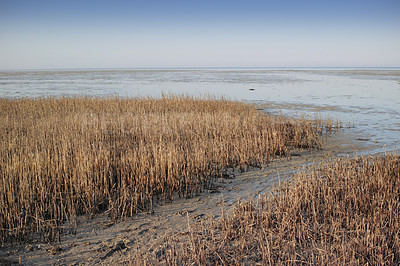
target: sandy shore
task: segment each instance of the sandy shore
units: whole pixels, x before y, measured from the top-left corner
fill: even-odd
[[[208,219],[218,219],[221,215],[221,210],[228,214],[239,199],[251,199],[259,194],[268,192],[277,182],[287,180],[293,171],[303,169],[305,165],[315,164],[341,156],[353,156],[356,151],[365,151],[372,148],[359,141],[360,137],[343,133],[337,133],[327,138],[322,150],[300,151],[292,151],[291,157],[276,158],[263,169],[250,169],[245,173],[233,172],[234,178],[218,180],[213,188],[208,191],[189,199],[183,199],[175,198],[173,202],[160,204],[154,208],[154,213],[143,213],[123,221],[111,222],[106,212],[93,218],[85,217],[80,217],[76,234],[69,234],[63,235],[60,243],[26,243],[12,246],[6,245],[0,249],[0,265],[11,265],[20,262],[24,265],[69,265],[116,264],[133,257],[139,253],[146,254],[157,254],[159,245],[167,239],[171,241],[186,241],[190,224]]]

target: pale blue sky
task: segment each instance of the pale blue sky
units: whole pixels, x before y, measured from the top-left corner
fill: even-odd
[[[124,1],[120,0],[106,1],[87,1],[0,0],[0,69],[53,68],[136,68],[159,67],[361,67],[400,67],[400,0],[394,0],[317,0],[302,1],[286,0],[280,1],[258,0],[236,1],[219,0],[188,1],[172,0]]]

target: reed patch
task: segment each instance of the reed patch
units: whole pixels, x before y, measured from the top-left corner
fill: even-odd
[[[223,214],[221,219],[203,224],[193,224],[186,242],[165,241],[160,247],[156,257],[149,254],[136,254],[136,258],[146,262],[151,265],[161,262],[180,265],[298,265],[398,265],[400,261],[400,155],[388,154],[384,156],[368,157],[359,157],[352,160],[340,159],[323,163],[317,167],[294,175],[293,180],[278,187],[272,194],[263,196],[256,201],[238,203],[232,216]],[[127,260],[134,264],[139,260]]]
[[[61,232],[68,230],[72,232],[76,230],[76,216],[82,214],[93,215],[106,210],[112,218],[131,216],[138,212],[150,210],[156,201],[171,201],[175,197],[190,197],[208,188],[216,178],[227,176],[230,168],[238,168],[243,171],[250,167],[261,167],[277,155],[288,155],[293,148],[321,148],[321,134],[325,130],[322,120],[294,120],[259,112],[253,105],[221,99],[165,96],[161,99],[84,98],[0,99],[0,207],[0,241],[25,239],[35,237],[46,240],[59,239]]]

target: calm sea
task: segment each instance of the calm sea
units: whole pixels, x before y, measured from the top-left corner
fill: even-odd
[[[264,105],[271,112],[294,116],[319,114],[324,117],[337,118],[354,127],[346,130],[361,136],[366,145],[370,144],[379,145],[376,149],[369,152],[379,152],[384,149],[391,150],[399,148],[400,138],[400,68],[384,69],[328,69],[324,68],[308,69],[232,69],[147,69],[139,70],[135,69],[117,70],[55,70],[21,71],[0,71],[0,98],[10,98],[64,96],[90,96],[101,97],[115,95],[122,97],[139,97],[144,96],[159,97],[164,93],[207,96],[224,96],[234,100],[253,102]]]

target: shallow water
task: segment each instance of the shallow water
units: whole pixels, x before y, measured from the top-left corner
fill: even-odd
[[[344,130],[358,135],[366,145],[379,145],[370,153],[399,148],[400,136],[400,68],[396,69],[239,69],[228,69],[132,70],[116,70],[8,71],[0,72],[0,97],[7,98],[62,96],[84,95],[89,96],[104,96],[117,95],[123,97],[134,97],[143,96],[160,97],[162,93],[225,96],[231,99],[253,102],[261,105],[270,112],[279,113],[294,116],[319,114],[325,117],[329,116],[334,119],[338,118],[346,125],[350,124],[352,128]]]

